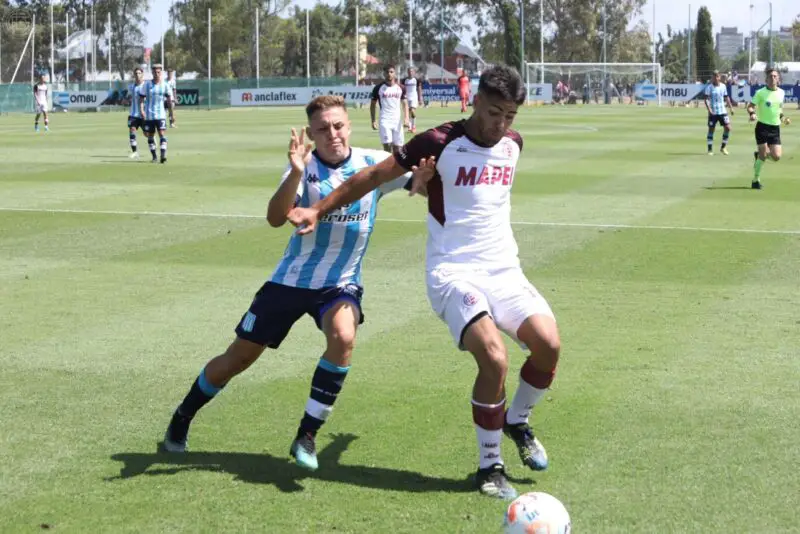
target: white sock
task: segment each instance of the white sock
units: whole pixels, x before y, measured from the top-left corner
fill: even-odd
[[[487,430],[475,424],[479,450],[479,468],[484,469],[498,463],[503,464],[500,448],[502,437],[502,430]]]
[[[415,118],[411,118],[410,123],[411,128],[413,129],[415,126]]]
[[[506,415],[506,422],[513,425],[524,423],[528,423],[529,417],[532,409],[544,396],[548,389],[539,389],[529,384],[520,378],[518,387]]]

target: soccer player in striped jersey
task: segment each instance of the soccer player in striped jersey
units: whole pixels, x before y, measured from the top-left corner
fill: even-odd
[[[48,104],[47,105],[48,91],[48,87],[43,74],[39,79],[39,82],[33,86],[34,104],[36,114],[35,117],[35,131],[39,133],[39,119],[43,114],[45,127],[45,131],[49,131]]]
[[[130,98],[130,107],[128,120],[129,138],[131,151],[130,159],[139,159],[137,137],[136,131],[140,128],[144,131],[144,119],[140,107],[140,102],[141,98],[139,91],[144,83],[143,76],[143,70],[138,67],[133,71],[134,81],[128,87],[128,94]]]
[[[726,106],[730,109],[730,114],[733,115],[733,105],[728,93],[726,85],[721,82],[720,74],[717,70],[712,75],[712,81],[706,86],[704,102],[708,113],[707,154],[713,157],[713,144],[714,134],[717,123],[721,124],[724,130],[720,152],[724,155],[728,155],[727,146],[729,139],[731,129],[730,120]]]
[[[166,134],[167,122],[167,106],[174,97],[170,85],[162,77],[163,68],[161,64],[156,64],[152,66],[153,79],[145,82],[138,90],[140,97],[140,112],[144,119],[144,131],[148,139],[148,144],[152,157],[152,162],[156,163],[158,159],[154,140],[155,132],[158,131],[160,142],[160,162],[163,164],[167,162],[167,138]]]
[[[410,186],[411,173],[406,173],[320,220],[318,234],[308,236],[292,235],[282,258],[270,277],[260,289],[236,328],[236,338],[223,354],[209,361],[174,414],[165,435],[163,448],[170,452],[185,452],[189,426],[197,411],[214,397],[232,378],[246,369],[268,348],[277,349],[296,321],[308,313],[326,337],[327,346],[313,373],[310,393],[290,453],[301,467],[312,470],[318,467],[314,437],[330,414],[348,373],[357,329],[364,319],[361,307],[362,289],[362,261],[375,223],[378,201],[391,191]],[[267,220],[272,227],[284,226],[290,210],[297,206],[307,207],[328,195],[358,171],[391,156],[387,152],[350,147],[351,127],[343,97],[326,95],[314,98],[306,107],[309,123],[305,131],[316,146],[315,150],[293,128],[288,152],[289,164],[268,206]]]

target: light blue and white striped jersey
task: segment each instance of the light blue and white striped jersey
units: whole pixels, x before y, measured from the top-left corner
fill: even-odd
[[[149,121],[158,120],[167,120],[167,113],[165,107],[165,100],[167,97],[172,98],[172,91],[170,85],[163,79],[157,84],[149,80],[139,87],[139,95],[145,98],[145,120]]]
[[[139,93],[140,88],[144,85],[143,81],[142,84],[138,85],[133,84],[129,84],[128,89],[128,93],[130,96],[131,101],[131,105],[129,113],[129,116],[136,118],[142,118],[140,111],[139,104],[142,97]]]
[[[727,89],[726,85],[721,83],[716,86],[710,83],[706,87],[705,94],[709,99],[709,106],[713,115],[722,115],[727,114],[727,110],[725,104],[726,103]]]
[[[282,259],[270,278],[272,282],[295,287],[313,289],[351,284],[362,285],[361,278],[362,261],[373,229],[377,212],[377,203],[385,194],[403,187],[412,175],[408,173],[399,178],[382,185],[359,200],[321,218],[315,231],[305,236],[292,235]],[[329,194],[358,171],[390,156],[388,152],[352,147],[350,157],[336,167],[330,166],[321,161],[315,151],[305,170],[297,191],[296,203],[297,207],[309,207]],[[282,178],[282,184],[287,178],[292,168],[288,167]]]

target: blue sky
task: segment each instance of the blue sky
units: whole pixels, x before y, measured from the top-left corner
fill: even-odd
[[[691,3],[691,13],[692,25],[696,20],[696,12],[702,4],[708,7],[711,13],[715,32],[722,26],[737,26],[742,33],[749,33],[751,13],[750,5],[753,5],[753,25],[755,30],[768,20],[769,0],[705,0]],[[648,26],[652,26],[654,1],[656,9],[656,31],[665,34],[667,23],[678,30],[688,27],[690,3],[665,0],[648,0],[641,14],[633,23],[640,19],[645,20]],[[148,16],[147,41],[149,45],[160,40],[160,22],[163,16],[165,26],[169,23],[168,11],[172,0],[152,0]],[[773,26],[776,30],[782,25],[789,25],[800,13],[800,2],[796,0],[773,0]],[[305,8],[313,6],[318,0],[298,0],[292,4]],[[462,37],[470,44],[472,33],[465,33]],[[325,3],[334,4],[339,3],[330,0]]]

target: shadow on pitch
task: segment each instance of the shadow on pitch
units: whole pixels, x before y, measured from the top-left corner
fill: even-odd
[[[476,490],[471,475],[461,480],[429,476],[416,472],[387,468],[340,464],[341,456],[358,436],[350,434],[338,434],[333,436],[333,441],[318,453],[320,469],[312,473],[301,469],[288,458],[276,457],[266,453],[261,454],[229,452],[188,452],[184,454],[158,452],[154,453],[115,453],[111,458],[124,464],[119,475],[105,479],[109,481],[132,478],[143,475],[152,476],[171,475],[186,471],[205,471],[226,473],[235,476],[237,480],[257,484],[271,484],[283,492],[295,492],[304,490],[302,483],[304,479],[314,479],[353,485],[368,488],[416,493],[427,492],[471,492]],[[532,483],[529,479],[510,479],[522,483]]]
[[[707,186],[703,189],[710,190],[750,190],[752,186]]]

